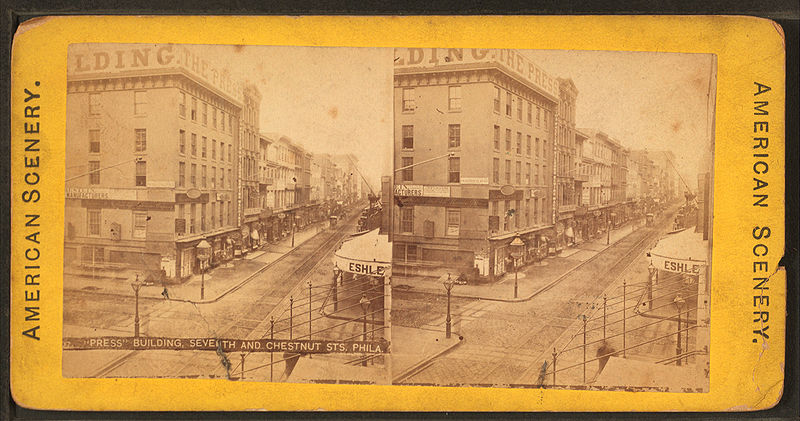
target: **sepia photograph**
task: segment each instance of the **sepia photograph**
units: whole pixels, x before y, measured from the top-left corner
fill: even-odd
[[[62,374],[71,378],[173,378],[235,381],[708,392],[714,119],[717,62],[714,55],[646,52],[448,48],[373,48],[150,44],[71,44],[67,56],[66,157]]]
[[[391,49],[148,44],[72,44],[68,50],[64,271],[63,376],[70,377],[217,378],[246,381],[388,384],[390,370],[390,249],[386,232],[379,231],[382,219],[381,178],[391,173]]]
[[[514,50],[451,48],[407,48],[394,50],[394,167],[392,315],[393,329],[394,384],[453,386],[488,386],[688,392],[709,391],[709,290],[711,243],[712,159],[716,61],[714,55],[643,52]]]

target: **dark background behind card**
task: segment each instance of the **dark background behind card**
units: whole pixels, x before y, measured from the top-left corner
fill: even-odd
[[[800,389],[798,385],[798,342],[798,269],[800,262],[798,251],[798,209],[800,205],[798,163],[800,156],[798,133],[798,48],[800,4],[797,0],[737,1],[590,1],[482,1],[399,2],[377,1],[285,0],[266,2],[257,0],[221,1],[189,1],[139,0],[130,4],[120,1],[41,0],[37,1],[11,0],[3,3],[0,38],[3,56],[0,72],[3,76],[0,127],[0,191],[6,199],[10,194],[10,56],[12,37],[21,22],[37,16],[97,14],[118,15],[152,14],[163,15],[288,15],[328,14],[379,15],[410,14],[503,15],[538,14],[549,15],[624,14],[706,14],[749,15],[773,19],[782,26],[785,33],[787,57],[786,70],[786,252],[782,262],[787,269],[787,349],[783,398],[777,406],[769,410],[754,413],[584,414],[536,414],[536,418],[589,419],[644,419],[653,418],[706,419],[711,418],[800,419]],[[301,419],[310,418],[311,414],[293,413],[268,414],[258,413],[176,413],[158,412],[142,413],[120,412],[93,413],[79,412],[33,411],[15,405],[9,392],[9,306],[10,298],[9,261],[10,231],[6,230],[0,240],[0,303],[0,375],[0,419],[224,419],[278,418]],[[496,419],[523,418],[526,414],[379,414],[381,418],[405,419],[426,417],[437,418]],[[314,414],[326,418],[376,418],[375,414],[339,413],[335,414]],[[10,210],[8,206],[0,206],[0,227],[8,227],[10,223]]]

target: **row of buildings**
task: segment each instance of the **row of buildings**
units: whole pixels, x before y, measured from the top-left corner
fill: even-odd
[[[365,197],[367,192],[353,155],[316,154],[286,136],[262,131],[260,126],[261,96],[256,86],[235,79],[224,69],[216,68],[202,56],[203,50],[177,45],[86,45],[70,45],[67,84],[66,178],[65,205],[65,264],[73,270],[131,269],[179,279],[197,272],[200,267],[195,248],[204,239],[212,246],[210,263],[214,265],[265,242],[276,240],[313,221],[320,220]]]
[[[654,210],[657,205],[676,198],[681,190],[672,153],[629,149],[601,130],[576,127],[576,102],[579,92],[572,79],[552,77],[518,51],[491,49],[431,49],[411,48],[395,50],[394,95],[394,204],[392,221],[395,274],[437,274],[443,267],[476,277],[493,279],[509,270],[512,259],[509,244],[518,235],[525,244],[522,260],[539,259],[574,242],[582,241],[634,216]]]

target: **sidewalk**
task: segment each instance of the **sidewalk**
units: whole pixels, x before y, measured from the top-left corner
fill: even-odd
[[[533,263],[521,268],[517,274],[518,292],[518,298],[514,298],[515,272],[506,273],[495,283],[458,285],[454,287],[452,293],[453,297],[501,301],[524,301],[546,286],[576,267],[597,255],[609,247],[643,226],[640,221],[632,221],[624,226],[611,232],[609,245],[605,245],[607,240],[605,235],[565,249],[558,254],[545,259],[540,263]],[[395,289],[402,285],[410,287],[405,291],[414,292],[422,292],[443,295],[447,292],[438,280],[427,277],[408,277],[398,279]]]
[[[464,341],[454,331],[450,339],[445,338],[445,331],[441,330],[432,330],[392,325],[391,361],[392,377],[393,383],[399,382],[412,375],[419,369],[425,368],[429,362],[453,349]]]
[[[321,222],[295,233],[295,247],[291,246],[291,235],[275,244],[267,244],[260,250],[253,251],[243,258],[234,260],[207,271],[203,281],[200,275],[193,275],[182,283],[177,285],[168,285],[167,289],[170,300],[200,303],[216,301],[230,290],[236,287],[267,267],[271,264],[315,236],[319,233],[328,229],[327,222]],[[135,279],[126,277],[93,279],[88,276],[64,274],[64,290],[87,291],[99,294],[133,295],[131,284]],[[150,286],[143,286],[139,291],[139,298],[163,299],[164,285],[157,284]],[[204,286],[204,300],[200,300],[201,279]]]

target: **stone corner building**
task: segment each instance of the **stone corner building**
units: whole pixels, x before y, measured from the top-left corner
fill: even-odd
[[[191,46],[163,45],[86,44],[70,46],[67,83],[65,227],[65,272],[100,271],[105,269],[115,272],[131,268],[142,274],[179,278],[188,276],[199,268],[194,248],[203,237],[213,246],[211,264],[230,258],[233,241],[231,236],[238,232],[237,176],[240,171],[237,157],[240,139],[240,125],[243,118],[243,84],[229,77],[226,71],[214,68]]]

